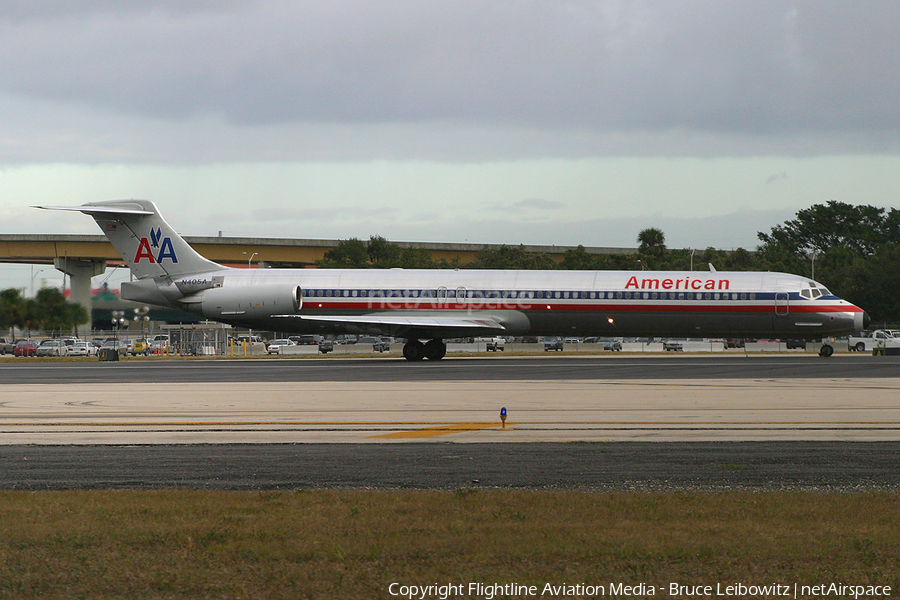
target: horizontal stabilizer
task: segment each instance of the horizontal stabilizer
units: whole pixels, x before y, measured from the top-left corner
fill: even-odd
[[[122,206],[90,206],[86,205],[84,206],[71,207],[65,206],[33,206],[36,208],[50,210],[73,211],[81,212],[88,215],[99,214],[113,215],[117,214],[128,215],[153,215],[153,212],[136,208],[129,208]]]

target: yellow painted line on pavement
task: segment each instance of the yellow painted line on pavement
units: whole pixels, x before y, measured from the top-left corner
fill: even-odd
[[[403,431],[386,434],[371,436],[366,439],[400,439],[427,438],[450,434],[468,432],[491,428],[500,428],[499,424],[495,422],[481,422],[479,423],[459,423],[438,427],[430,427],[408,431]]]
[[[5,422],[0,418],[0,427],[167,427],[234,426],[290,426],[313,427],[340,427],[344,426],[383,427],[397,426],[406,427],[422,426],[425,428],[399,433],[406,434],[416,434],[420,432],[434,432],[429,435],[438,435],[496,427],[500,429],[502,424],[495,422],[461,423],[407,421],[264,421],[260,420],[206,421],[15,421]],[[900,425],[900,421],[892,420],[845,421],[841,420],[811,420],[807,421],[789,420],[750,421],[746,420],[686,420],[682,421],[664,420],[621,421],[613,420],[573,420],[571,421],[537,421],[519,422],[515,424],[530,426],[564,426],[597,425],[619,426],[632,425],[828,425]],[[413,435],[410,437],[427,437],[424,435]],[[507,423],[511,427],[514,423]]]
[[[440,426],[453,427],[457,424],[445,422],[397,421],[294,421],[290,420],[280,421],[240,420],[218,421],[143,421],[139,420],[129,421],[17,421],[4,422],[0,419],[0,426],[36,427],[41,426],[65,427],[72,426],[108,426],[112,427],[135,426],[183,426],[187,427],[196,426],[263,426],[267,425],[288,426]],[[500,424],[495,423],[491,424],[485,423],[484,427]]]

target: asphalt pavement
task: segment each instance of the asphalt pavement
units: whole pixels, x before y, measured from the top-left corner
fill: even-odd
[[[0,364],[0,392],[14,390],[23,398],[47,385],[50,392],[38,394],[47,414],[37,414],[9,393],[0,398],[0,415],[8,431],[0,440],[0,489],[145,489],[168,488],[225,489],[299,489],[306,488],[453,489],[467,487],[540,489],[638,490],[720,490],[725,489],[858,491],[875,489],[894,490],[900,486],[900,441],[865,441],[855,438],[854,408],[877,392],[881,400],[868,407],[876,413],[890,409],[900,373],[900,358],[847,355],[826,359],[803,354],[771,356],[541,357],[454,358],[436,363],[411,364],[397,358],[302,360],[131,360],[114,363],[36,363],[21,359]],[[746,381],[732,390],[765,383],[760,389],[780,388],[785,397],[799,397],[796,410],[817,414],[817,394],[806,382],[824,381],[841,394],[827,426],[847,429],[838,433],[847,440],[785,439],[762,441],[599,441],[483,443],[477,435],[495,435],[486,430],[414,439],[403,443],[132,443],[18,443],[13,427],[24,420],[41,420],[20,427],[60,428],[54,419],[88,419],[99,428],[111,427],[100,419],[122,419],[124,404],[91,399],[73,403],[66,390],[99,390],[109,398],[146,398],[150,405],[158,388],[203,389],[205,383],[255,385],[262,400],[272,383],[293,384],[300,399],[306,382],[329,382],[330,387],[356,381],[355,390],[376,389],[390,398],[392,389],[404,387],[413,399],[417,382],[476,384],[540,381],[545,386],[586,386],[599,380],[641,382],[649,411],[669,406],[653,399],[699,392],[669,382],[704,380],[704,389],[715,391],[717,380]],[[195,396],[186,391],[170,415],[130,412],[152,429],[157,419],[181,419]],[[410,413],[446,405],[446,396],[427,397],[427,386],[421,386],[428,400],[414,400],[399,407]],[[695,418],[696,406],[682,403],[678,409],[645,424],[649,430],[665,420]],[[236,429],[272,417],[240,412]],[[333,395],[309,401],[315,410],[334,408]],[[556,405],[551,398],[532,407],[551,417]],[[588,391],[579,410],[593,410]],[[882,426],[896,431],[898,421],[891,416]],[[478,410],[479,397],[468,398],[468,410]],[[798,411],[789,418],[798,423],[809,417]],[[450,441],[453,436],[472,436],[469,443]],[[405,412],[382,419],[396,424]],[[762,425],[787,419],[760,417]],[[588,415],[604,424],[609,415]],[[378,409],[361,394],[367,409]],[[720,411],[714,403],[703,410]]]
[[[607,443],[449,444],[262,444],[110,446],[0,446],[0,488],[25,490],[182,488],[227,490],[370,489],[440,489],[481,488],[518,489],[564,489],[606,491],[675,491],[770,490],[848,492],[900,489],[900,442],[763,442],[673,443],[617,442]]]

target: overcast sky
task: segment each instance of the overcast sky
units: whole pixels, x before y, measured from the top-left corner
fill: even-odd
[[[474,1],[120,0],[34,0],[0,5],[0,233],[99,233],[88,216],[31,210],[33,204],[64,204],[135,197],[155,200],[169,222],[183,234],[347,239],[378,234],[393,240],[612,246],[633,246],[641,228],[661,227],[669,247],[756,247],[756,236],[811,205],[829,200],[886,207],[897,206],[900,140],[900,4],[894,0],[860,2],[763,0],[649,1],[504,0]],[[0,266],[0,287],[6,284],[31,269]]]

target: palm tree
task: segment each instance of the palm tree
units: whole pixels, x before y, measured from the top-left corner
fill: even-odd
[[[666,249],[665,242],[665,235],[660,229],[654,228],[648,228],[640,231],[637,237],[639,244],[639,252],[643,255],[657,259],[661,259],[665,253]]]

